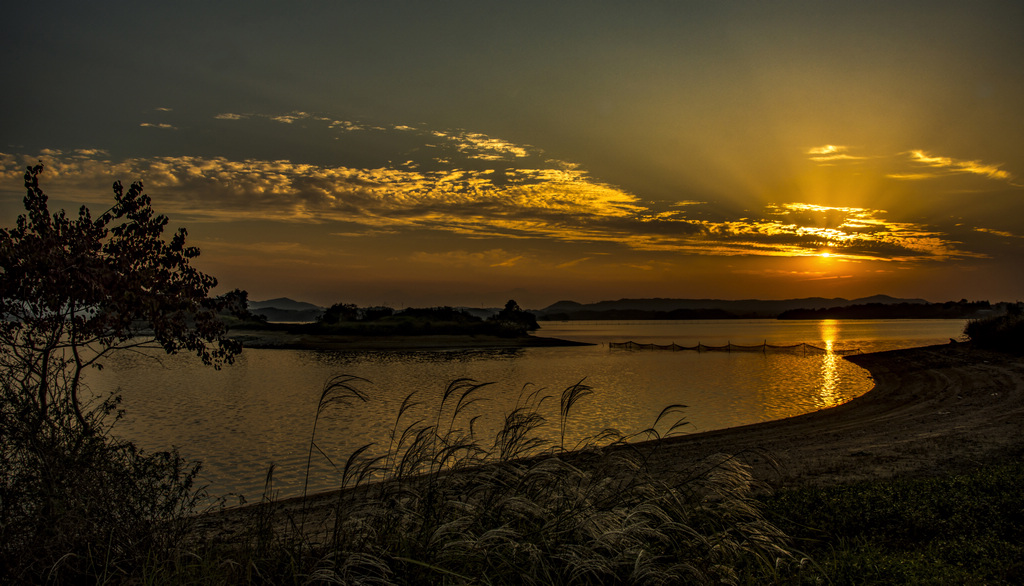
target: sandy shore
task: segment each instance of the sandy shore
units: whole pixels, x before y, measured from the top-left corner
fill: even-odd
[[[775,488],[805,485],[825,485],[896,476],[922,476],[961,471],[1024,453],[1024,357],[978,350],[963,343],[851,356],[846,358],[870,371],[876,386],[862,397],[836,407],[791,418],[643,443],[636,447],[650,449],[653,473],[688,469],[711,454],[732,454],[753,467],[757,477]],[[305,508],[315,519],[319,508],[325,512],[334,501],[330,493],[310,496]],[[302,507],[300,498],[275,503],[280,513]]]
[[[241,341],[246,348],[301,349],[336,351],[391,350],[395,351],[410,350],[514,349],[518,348],[591,345],[586,343],[528,335],[515,337],[504,337],[489,335],[429,335],[359,336],[300,334],[274,330],[240,330],[228,336]]]
[[[823,485],[896,476],[921,476],[961,471],[1024,453],[1024,357],[974,349],[966,344],[952,344],[845,357],[870,372],[876,386],[866,394],[840,406],[792,418],[674,438],[659,443],[654,461],[658,468],[669,469],[685,466],[697,458],[715,453],[733,453],[755,467],[758,477],[775,486]]]

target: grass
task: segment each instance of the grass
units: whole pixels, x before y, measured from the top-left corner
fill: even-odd
[[[981,467],[970,473],[929,478],[884,480],[840,486],[783,491],[764,499],[765,515],[795,539],[795,545],[816,562],[780,575],[781,583],[803,584],[1020,584],[1024,579],[1024,461],[1016,457],[1005,462]]]
[[[201,543],[203,561],[176,566],[171,580],[206,583],[535,584],[625,584],[742,583],[751,577],[770,579],[786,564],[798,562],[788,549],[786,536],[762,517],[753,490],[756,484],[748,469],[733,458],[718,456],[697,469],[656,477],[647,468],[653,451],[642,451],[612,429],[566,447],[573,406],[592,391],[582,382],[569,386],[557,398],[526,386],[493,435],[481,437],[473,407],[493,386],[461,378],[447,385],[437,408],[425,415],[415,393],[408,395],[396,414],[386,447],[379,451],[368,445],[336,463],[339,489],[326,522],[311,523],[312,512],[299,509],[282,521],[269,506],[255,507],[244,531],[225,543]],[[317,425],[324,426],[330,408],[352,408],[367,399],[358,379],[343,377],[329,380],[320,397]],[[640,436],[650,438],[677,431],[681,422],[669,420],[680,408],[674,405]],[[328,446],[320,446],[313,431],[309,453],[328,458]],[[557,421],[548,422],[544,405],[557,400]],[[550,425],[558,434],[550,440],[539,432]],[[272,494],[270,472],[267,494]]]
[[[569,442],[573,407],[593,391],[580,381],[555,397],[525,387],[493,437],[481,437],[472,407],[491,386],[464,379],[449,384],[437,409],[430,416],[418,415],[419,399],[411,393],[400,407],[384,451],[365,446],[337,464],[340,486],[329,522],[319,532],[306,530],[301,510],[286,523],[273,520],[269,508],[255,509],[244,539],[210,549],[202,564],[177,568],[179,577],[217,582],[432,584],[631,584],[722,583],[745,584],[1012,584],[1024,582],[1024,462],[1018,457],[965,474],[758,493],[749,469],[725,455],[712,460],[704,468],[654,475],[647,464],[658,456],[656,443],[639,446],[630,441],[677,431],[680,406],[671,406],[637,439],[610,429],[578,442]],[[341,378],[325,385],[314,428],[331,407],[349,408],[368,399],[355,379]],[[982,324],[1001,332],[1018,327],[1016,313],[1008,319]],[[309,454],[329,457],[313,431]],[[974,329],[971,337],[984,338],[990,332]]]
[[[578,441],[571,429],[573,408],[593,391],[581,381],[554,397],[541,388],[523,387],[515,405],[502,415],[495,432],[482,435],[477,403],[497,386],[461,378],[447,385],[436,408],[427,409],[416,392],[408,395],[397,412],[385,447],[369,445],[337,459],[317,435],[336,409],[353,409],[372,398],[362,391],[363,379],[342,376],[326,381],[313,419],[308,458],[328,458],[335,467],[337,488],[326,517],[300,507],[283,516],[275,512],[272,466],[267,473],[263,502],[244,511],[242,525],[225,540],[195,508],[204,493],[191,484],[198,470],[173,453],[147,455],[109,437],[100,425],[76,430],[69,415],[51,429],[23,425],[12,409],[3,410],[4,440],[0,473],[0,578],[4,583],[287,584],[621,584],[732,583],[769,580],[787,565],[797,563],[785,535],[763,517],[753,493],[757,485],[748,468],[729,456],[714,457],[698,468],[655,476],[648,467],[658,444],[641,448],[629,440],[656,438],[679,431],[679,405],[666,408],[650,429],[631,437],[610,429]],[[98,424],[115,406],[109,403],[91,415]]]
[[[173,453],[147,455],[100,432],[76,431],[70,411],[44,425],[20,418],[16,402],[6,401],[0,411],[0,581],[5,583],[166,584],[756,584],[1011,584],[1024,582],[1024,461],[1019,457],[966,474],[789,490],[766,496],[746,466],[723,454],[690,469],[654,473],[649,465],[658,458],[659,442],[634,443],[676,433],[684,423],[679,405],[668,406],[647,431],[631,436],[609,429],[578,441],[572,429],[573,410],[593,392],[582,380],[553,396],[541,388],[525,387],[494,429],[481,424],[479,402],[498,386],[460,378],[445,386],[438,405],[430,410],[417,393],[410,393],[399,407],[384,446],[369,445],[337,458],[318,436],[336,409],[350,410],[371,399],[359,378],[342,376],[326,381],[312,422],[308,458],[327,458],[335,466],[337,487],[325,515],[300,507],[282,515],[273,500],[273,466],[267,471],[263,502],[246,510],[240,527],[221,540],[218,526],[198,525],[215,517],[194,516],[202,491],[192,485],[197,469]],[[98,423],[117,406],[109,400],[89,415]]]

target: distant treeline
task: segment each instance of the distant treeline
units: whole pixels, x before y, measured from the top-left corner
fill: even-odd
[[[783,312],[777,318],[794,320],[803,319],[815,320],[828,319],[962,319],[975,318],[993,311],[992,305],[987,301],[972,301],[962,300],[958,302],[932,303],[908,303],[886,304],[876,303],[819,309],[796,309]]]
[[[360,307],[354,304],[337,303],[328,308],[312,323],[288,324],[272,324],[263,319],[234,329],[269,328],[283,330],[293,333],[325,335],[389,336],[428,335],[480,335],[521,336],[539,328],[534,315],[521,309],[514,300],[509,300],[504,309],[487,319],[476,316],[464,310],[450,307],[410,308],[399,310],[384,306]]]
[[[763,318],[820,320],[825,319],[964,319],[981,317],[995,311],[1005,311],[1000,307],[995,309],[989,301],[971,301],[962,300],[957,302],[933,303],[872,303],[817,309],[793,309],[780,312],[758,311],[733,312],[723,309],[679,309],[667,311],[632,309],[585,310],[549,313],[539,317],[543,321],[596,320],[631,321],[640,320],[655,320],[752,319]]]
[[[632,309],[614,309],[610,310],[587,310],[553,313],[543,315],[540,319],[544,321],[591,320],[612,320],[621,321],[644,320],[687,320],[710,319],[732,319],[756,317],[771,317],[765,316],[740,315],[721,309],[679,309],[668,311],[663,311]]]

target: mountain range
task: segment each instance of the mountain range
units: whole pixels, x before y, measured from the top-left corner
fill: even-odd
[[[870,304],[928,304],[925,299],[904,299],[883,295],[853,299],[812,297],[796,299],[774,300],[747,299],[743,300],[650,298],[646,299],[623,299],[587,304],[582,304],[572,301],[560,301],[533,313],[548,319],[594,319],[594,313],[619,312],[644,312],[657,313],[687,312],[696,318],[702,312],[711,317],[717,312],[727,312],[735,316],[757,318],[770,318],[792,309],[821,309]]]
[[[251,313],[265,317],[268,322],[314,322],[326,309],[311,303],[297,301],[287,298],[276,298],[263,301],[249,301],[248,306]]]

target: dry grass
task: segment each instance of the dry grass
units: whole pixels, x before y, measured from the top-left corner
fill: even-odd
[[[366,446],[336,460],[338,490],[325,523],[300,506],[282,524],[273,506],[252,507],[243,528],[228,543],[211,539],[209,532],[195,532],[195,505],[204,494],[191,484],[198,469],[173,453],[145,454],[108,436],[109,417],[116,417],[116,403],[107,401],[91,412],[89,429],[78,428],[70,411],[41,429],[17,418],[17,391],[5,391],[0,479],[0,574],[6,583],[72,582],[81,583],[465,584],[626,584],[735,583],[772,578],[780,567],[797,563],[784,534],[764,518],[752,493],[756,484],[748,468],[728,456],[715,457],[696,472],[654,476],[646,465],[658,443],[636,444],[630,440],[656,438],[679,431],[681,406],[668,406],[651,428],[630,438],[612,429],[577,441],[570,430],[574,408],[594,391],[580,381],[554,397],[527,385],[492,433],[480,434],[480,401],[497,386],[461,378],[447,385],[436,408],[427,409],[412,392],[398,409],[385,447]],[[313,415],[308,459],[329,458],[330,446],[322,446],[318,434],[334,409],[353,409],[370,399],[362,379],[343,376],[327,380]],[[267,472],[264,504],[273,505],[273,467]]]
[[[257,508],[245,540],[217,549],[218,567],[234,569],[218,575],[217,581],[244,582],[260,576],[274,582],[412,584],[629,584],[736,583],[771,578],[782,565],[799,563],[781,532],[763,518],[753,494],[755,483],[748,468],[724,454],[707,461],[698,471],[655,477],[646,466],[651,455],[612,429],[566,447],[573,407],[593,391],[581,382],[567,387],[557,398],[526,386],[494,434],[481,438],[473,407],[493,385],[462,379],[448,384],[435,411],[424,417],[415,393],[406,396],[396,415],[385,451],[374,453],[370,445],[355,451],[338,464],[339,487],[328,522],[311,524],[304,509],[295,510],[287,523],[271,521],[272,507]],[[316,413],[368,400],[357,379],[342,376],[326,384]],[[679,431],[681,406],[670,406],[640,438],[651,439]],[[557,437],[550,440],[539,433],[549,425],[543,405],[558,400]],[[309,453],[328,457],[313,431]]]

